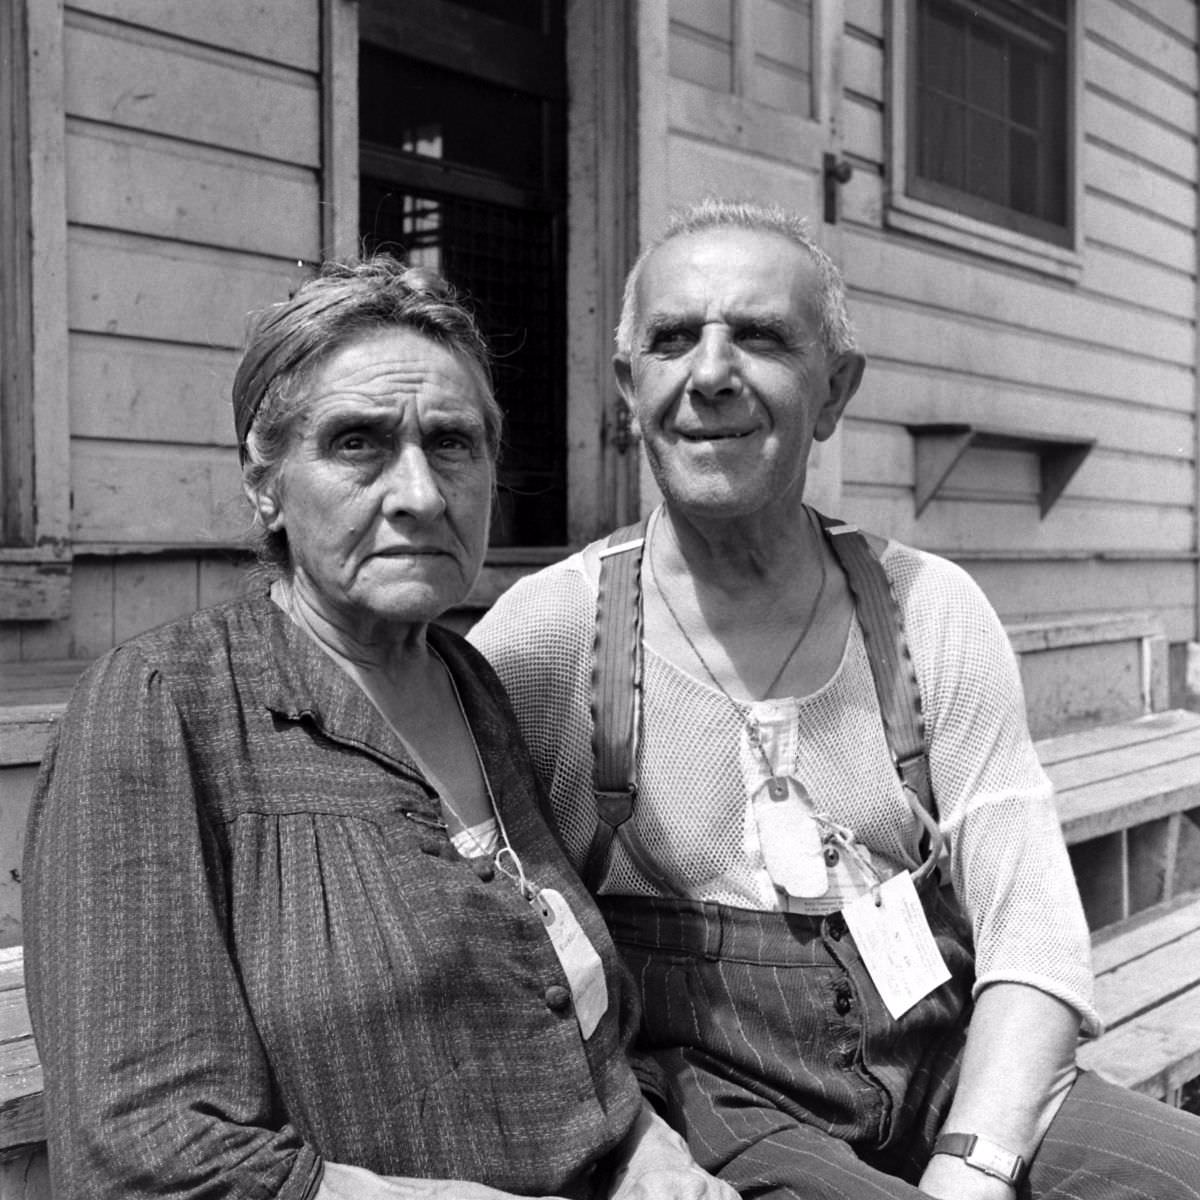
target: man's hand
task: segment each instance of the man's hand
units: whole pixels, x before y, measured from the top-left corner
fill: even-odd
[[[738,1200],[738,1194],[732,1187],[715,1178],[693,1163],[690,1168],[665,1169],[651,1169],[635,1176],[626,1176],[610,1194],[610,1200]]]
[[[521,1200],[513,1194],[471,1181],[381,1176],[360,1167],[325,1162],[323,1180],[313,1200]],[[545,1197],[541,1200],[562,1200],[556,1197]]]

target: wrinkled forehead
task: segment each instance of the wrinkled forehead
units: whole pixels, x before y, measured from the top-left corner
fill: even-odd
[[[457,417],[468,424],[482,425],[491,455],[497,453],[501,416],[485,373],[472,356],[408,326],[385,326],[359,332],[332,347],[313,364],[294,390],[289,420],[294,434],[313,429],[314,422],[336,412],[395,416],[410,408],[425,419]]]
[[[448,402],[480,403],[489,393],[488,383],[480,367],[468,354],[409,326],[385,326],[354,334],[329,350],[315,367],[309,386],[314,390],[339,388],[365,396],[399,394],[422,390],[445,397]]]
[[[672,316],[772,316],[806,322],[816,318],[820,280],[817,266],[806,250],[779,233],[730,227],[678,235],[659,246],[645,261],[637,286],[639,324]]]

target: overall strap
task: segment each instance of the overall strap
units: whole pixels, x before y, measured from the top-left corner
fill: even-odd
[[[858,527],[817,514],[827,539],[847,579],[863,635],[886,736],[908,802],[927,832],[922,840],[923,863],[912,877],[919,883],[934,870],[942,843],[925,744],[921,697],[898,606],[882,564]]]
[[[645,528],[644,523],[621,528],[611,533],[601,554],[593,658],[592,696],[594,776],[598,824],[581,873],[589,886],[598,884],[597,872],[604,867],[615,830],[631,818],[636,796],[636,743],[639,731],[637,718],[642,668],[640,565]]]
[[[597,824],[580,873],[589,890],[597,891],[603,882],[615,836],[640,873],[665,895],[677,894],[679,888],[645,848],[632,820],[637,794],[637,754],[639,746],[643,663],[640,571],[646,521],[612,532],[600,554],[600,570],[593,663],[592,712],[593,716],[594,784]]]

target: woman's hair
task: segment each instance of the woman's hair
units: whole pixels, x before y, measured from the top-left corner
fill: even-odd
[[[499,454],[502,415],[494,396],[489,352],[479,326],[451,285],[432,269],[407,265],[387,253],[381,253],[356,261],[326,263],[288,299],[251,315],[245,349],[232,385],[234,418],[245,487],[255,494],[271,483],[286,455],[296,423],[307,411],[306,383],[330,355],[356,339],[390,328],[410,329],[460,356],[478,372],[484,384],[483,412],[488,450],[494,462]],[[289,560],[285,533],[260,530],[255,548],[264,567],[285,568]]]
[[[627,276],[616,340],[617,353],[625,358],[632,355],[638,317],[638,284],[646,262],[660,246],[679,236],[729,228],[776,234],[788,240],[808,254],[818,273],[816,302],[822,344],[832,356],[856,349],[854,333],[846,310],[844,284],[838,268],[813,239],[804,218],[780,206],[709,197],[671,214],[663,234],[642,251]]]

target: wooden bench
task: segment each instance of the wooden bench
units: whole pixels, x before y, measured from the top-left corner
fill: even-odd
[[[1115,724],[1037,742],[1039,756],[1055,786],[1059,814],[1091,928],[1095,931],[1200,887],[1200,833],[1194,819],[1200,812],[1200,714],[1185,710],[1170,710]]]
[[[1080,1064],[1120,1084],[1179,1105],[1185,1085],[1200,1076],[1200,895],[1184,896],[1137,915],[1094,936],[1093,949],[1097,1005],[1107,1027],[1102,1038],[1080,1045]]]
[[[1105,1035],[1080,1047],[1080,1063],[1121,1083],[1178,1105],[1184,1085],[1200,1072],[1200,713],[1167,709],[1167,649],[1161,625],[1154,614],[1133,614],[1013,627],[1008,632],[1020,661],[1032,730],[1042,735],[1035,748],[1054,785],[1060,820],[1093,937],[1097,1005],[1106,1025]]]
[[[45,1146],[45,1129],[42,1090],[42,1072],[32,1035],[25,996],[22,947],[0,948],[0,1200],[51,1200]]]
[[[1038,753],[1055,786],[1060,819],[1092,930],[1097,1004],[1107,1028],[1102,1038],[1081,1046],[1080,1063],[1125,1085],[1178,1105],[1185,1084],[1200,1075],[1200,809],[1200,713],[1172,710],[1037,742]]]
[[[1070,731],[1038,740],[1038,753],[1056,787],[1060,817],[1092,929],[1098,1006],[1108,1028],[1103,1037],[1080,1046],[1080,1062],[1127,1086],[1178,1104],[1184,1085],[1200,1074],[1200,756],[1200,713],[1164,710],[1166,693],[1165,642],[1155,619],[1143,613],[1095,620],[1018,626],[1009,630],[1031,701],[1031,727],[1046,732],[1053,716]],[[25,1007],[21,947],[0,949],[0,1199],[47,1200],[41,1074]],[[13,778],[27,787],[69,689],[84,663],[60,663],[8,672],[0,693],[0,768],[27,773]],[[1089,678],[1073,685],[1063,674],[1082,664]],[[1064,652],[1082,647],[1082,657],[1067,663]]]
[[[1030,731],[1035,740],[1112,724],[1168,708],[1168,645],[1160,617],[1150,612],[1127,612],[1044,621],[1006,624],[1006,632],[1019,661]]]
[[[1200,1075],[1200,897],[1191,896],[1097,935],[1093,944],[1097,983],[1097,1004],[1108,1028],[1102,1038],[1080,1045],[1080,1063],[1120,1084],[1177,1104],[1185,1084]],[[0,1200],[51,1200],[45,1158],[41,1068],[31,1034],[25,999],[20,947],[0,951]]]

